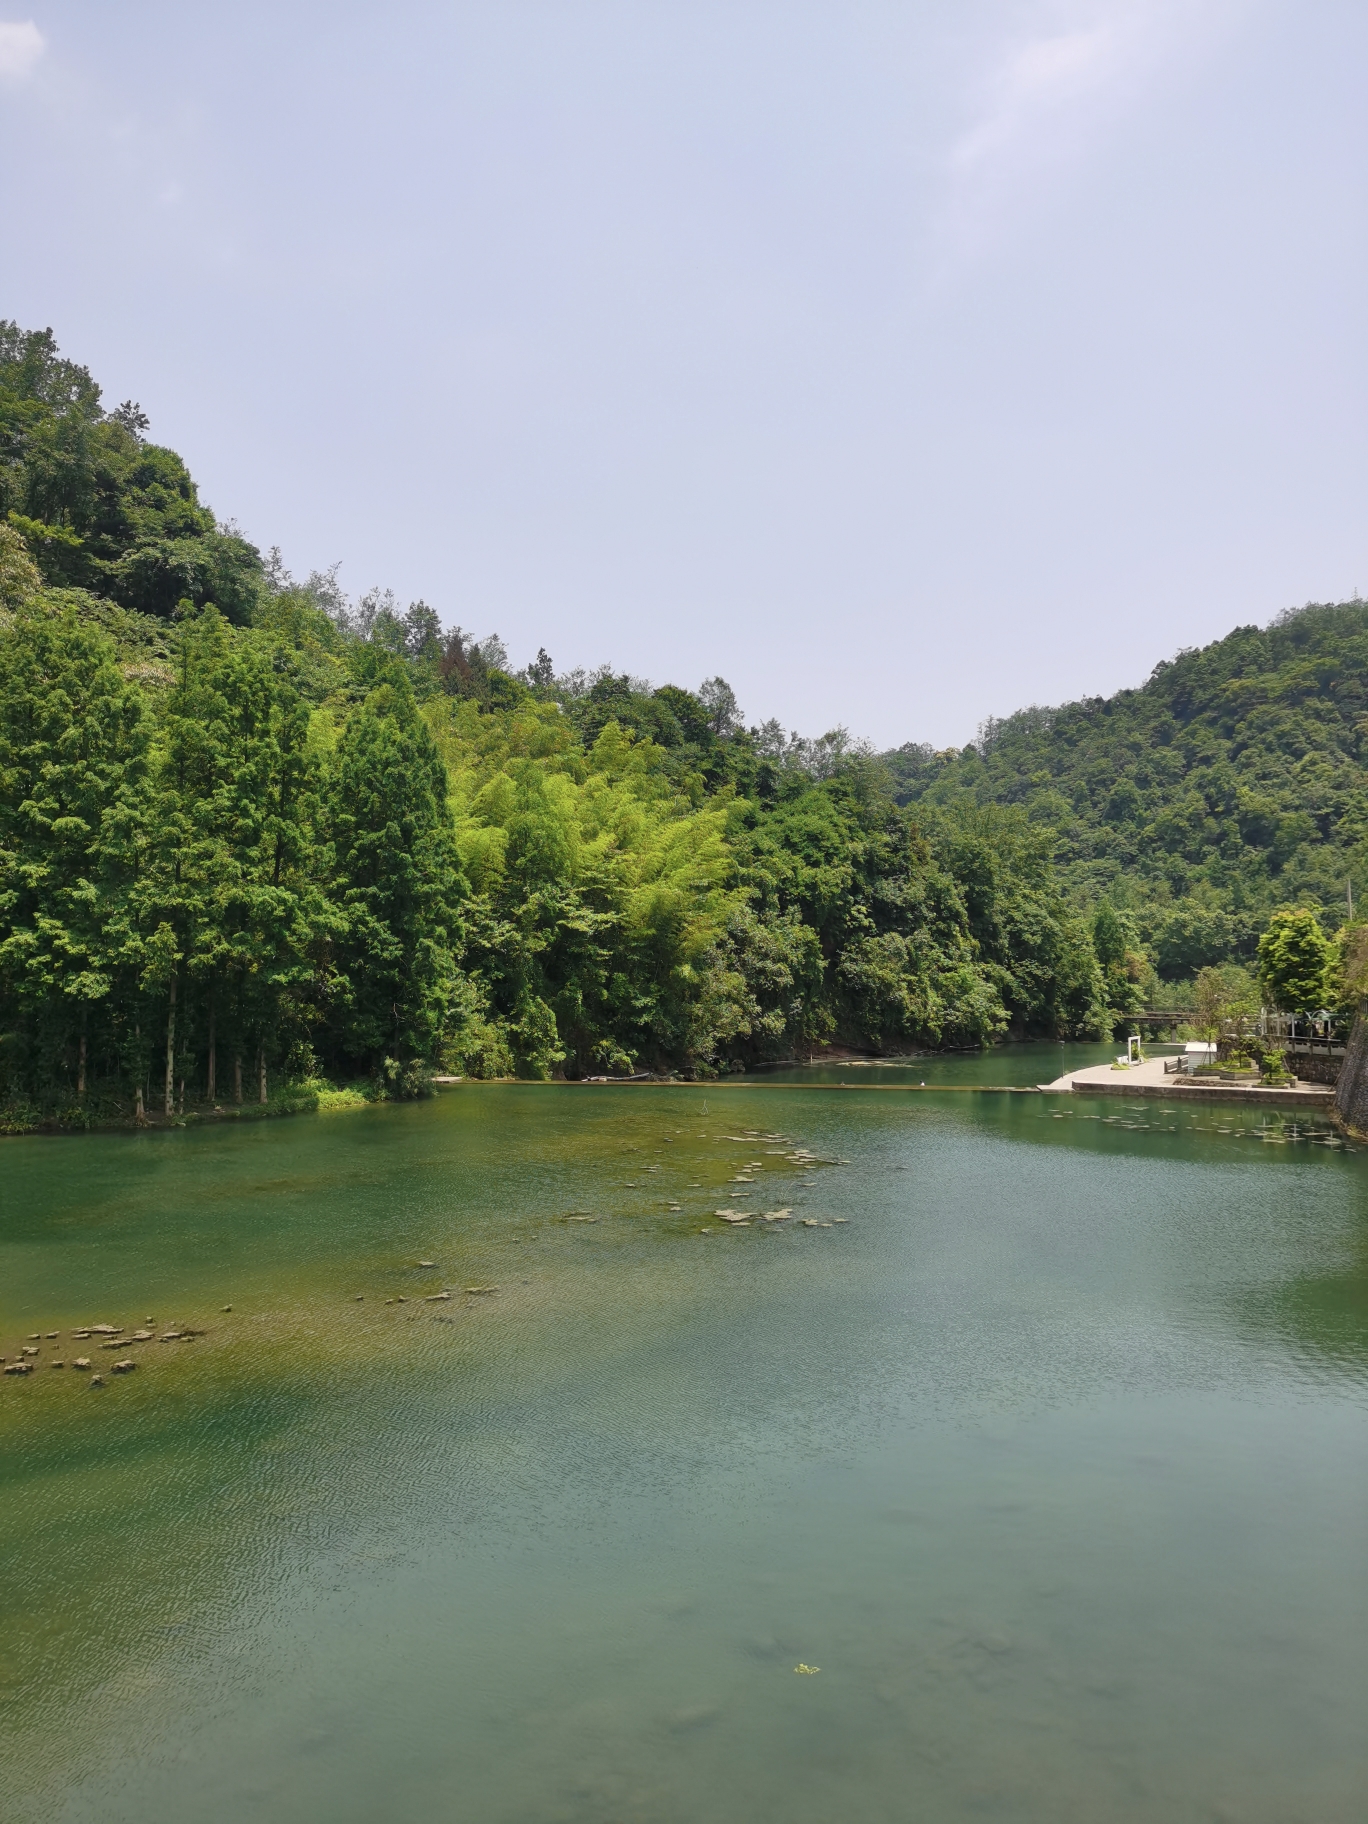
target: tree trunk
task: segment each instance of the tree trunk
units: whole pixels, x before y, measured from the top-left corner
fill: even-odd
[[[233,1072],[234,1088],[234,1100],[236,1104],[241,1104],[243,1100],[242,1079],[242,1064],[241,1053],[237,1052],[234,1056],[234,1068]]]
[[[1368,1134],[1368,1018],[1364,1018],[1368,1002],[1359,1002],[1336,1087],[1335,1110],[1341,1122],[1351,1133],[1361,1137]]]
[[[141,1080],[136,1084],[135,1097],[135,1124],[140,1125],[145,1124],[145,1116],[143,1086]]]
[[[259,1100],[263,1106],[267,1101],[267,1073],[264,1043],[259,1046],[258,1061]]]
[[[170,982],[169,1005],[167,1025],[164,1102],[164,1112],[168,1118],[174,1114],[174,1067],[177,979],[173,971]]]
[[[209,1014],[208,1048],[206,1099],[212,1105],[216,1094],[216,1012],[214,1004],[211,999]]]
[[[83,1004],[82,1013],[82,1026],[79,1042],[77,1091],[79,1097],[84,1097],[86,1090],[87,1045],[87,1033],[86,1029],[87,1017],[86,1009]]]

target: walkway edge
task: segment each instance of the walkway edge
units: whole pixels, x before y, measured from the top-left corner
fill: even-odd
[[[1178,1101],[1240,1103],[1311,1109],[1330,1109],[1334,1106],[1335,1093],[1332,1087],[1284,1088],[1261,1086],[1212,1085],[1189,1083],[1156,1084],[1119,1081],[1115,1083],[1075,1080],[1072,1084],[1072,1093],[1118,1097],[1126,1099],[1140,1098],[1167,1099]]]

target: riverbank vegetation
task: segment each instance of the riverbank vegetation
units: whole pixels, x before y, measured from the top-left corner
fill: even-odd
[[[989,731],[979,751],[875,757],[838,731],[813,742],[745,723],[726,681],[656,688],[610,669],[558,675],[546,652],[517,672],[497,637],[480,640],[381,590],[351,602],[331,572],[298,582],[204,506],[180,457],[154,444],[134,401],[108,413],[88,372],[62,359],[50,336],[0,324],[0,1097],[12,1125],[247,1106],[360,1082],[369,1096],[417,1094],[434,1072],[581,1076],[649,1069],[708,1075],[841,1045],[871,1052],[987,1044],[1007,1033],[1102,1037],[1142,1003],[1156,970],[1249,951],[1250,920],[1284,889],[1328,891],[1335,867],[1316,848],[1351,840],[1301,802],[1350,803],[1353,756],[1313,762],[1327,716],[1303,704],[1296,807],[1273,762],[1289,727],[1240,673],[1185,657],[1155,705],[1085,706]],[[1325,662],[1321,620],[1311,615],[1311,658],[1288,623],[1274,640],[1283,673],[1332,700],[1343,733],[1353,705]],[[1207,727],[1230,678],[1244,681],[1224,712],[1263,732],[1255,759],[1231,759]],[[1210,811],[1218,776],[1233,808],[1224,824]]]

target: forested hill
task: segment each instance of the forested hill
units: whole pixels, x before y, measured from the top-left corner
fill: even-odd
[[[648,1068],[708,1075],[837,1044],[874,1052],[984,1044],[1006,1033],[1103,1036],[1135,1010],[1159,968],[1171,980],[1215,959],[1249,956],[1272,907],[1318,899],[1334,927],[1347,874],[1362,899],[1368,607],[1311,608],[1162,665],[1144,689],[1003,721],[961,754],[906,748],[880,761],[838,731],[811,742],[746,722],[725,680],[656,687],[608,668],[558,674],[546,652],[516,670],[497,636],[477,640],[422,601],[401,604],[385,589],[349,601],[332,571],[297,581],[203,503],[186,466],[132,401],[107,411],[97,383],[43,332],[0,322],[0,1129],[161,1113],[346,1079],[383,1094],[417,1092],[434,1071],[570,1076]]]
[[[421,601],[401,605],[384,589],[349,602],[331,572],[298,582],[209,510],[179,455],[150,441],[148,419],[131,400],[109,412],[90,373],[61,355],[50,333],[0,323],[0,1129],[158,1114],[278,1095],[283,1087],[349,1079],[382,1094],[416,1092],[433,1071],[580,1075],[648,1067],[708,1075],[836,1042],[873,1051],[985,1043],[1007,1031],[1101,1035],[1135,1000],[1134,968],[1117,941],[1094,944],[1095,919],[1067,902],[1050,859],[1051,836],[1011,808],[898,806],[886,769],[836,735],[809,743],[745,725],[726,682],[656,688],[607,668],[558,675],[546,653],[516,672],[497,637],[476,641]]]
[[[985,726],[975,745],[941,753],[910,745],[885,756],[900,803],[925,807],[1014,806],[1056,837],[1056,856],[1068,894],[1080,905],[1107,899],[1130,916],[1165,978],[1185,977],[1206,964],[1251,957],[1272,908],[1297,902],[1320,906],[1331,929],[1345,918],[1347,881],[1358,907],[1368,893],[1368,603],[1357,601],[1292,610],[1268,627],[1242,626],[1220,641],[1160,664],[1144,687],[1051,709],[1031,708]]]

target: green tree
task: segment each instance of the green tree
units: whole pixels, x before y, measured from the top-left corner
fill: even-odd
[[[1335,991],[1327,1004],[1348,1011],[1356,1009],[1368,996],[1368,924],[1355,922],[1342,927],[1334,941],[1328,979]]]
[[[319,875],[315,833],[317,782],[308,746],[309,715],[290,656],[258,634],[235,634],[212,607],[187,621],[178,644],[176,685],[165,700],[159,753],[157,808],[139,895],[145,929],[167,924],[176,939],[187,985],[197,996],[196,1054],[204,1055],[206,1093],[218,1092],[218,1044],[226,1037],[234,1059],[234,1093],[239,1096],[242,1057],[253,1059],[258,1099],[265,1100],[268,1063],[287,1054],[291,1040],[316,1019],[324,948],[337,922]],[[173,971],[166,980],[168,999],[174,1001],[181,977]],[[168,1022],[168,1062],[174,1045]]]
[[[341,1055],[376,1072],[435,1060],[459,997],[458,952],[463,938],[459,905],[466,891],[455,856],[444,769],[428,729],[419,718],[405,672],[393,666],[345,724],[327,793],[326,830],[332,848],[332,891],[341,923],[334,954],[333,1031]]]
[[[1145,1003],[1144,983],[1149,971],[1131,918],[1116,909],[1109,900],[1103,899],[1094,910],[1091,926],[1092,946],[1101,970],[1107,1002],[1115,1021],[1123,1020],[1139,1011]]]
[[[29,554],[23,539],[13,526],[0,523],[0,615],[6,618],[32,598],[41,586],[41,577]]]
[[[1249,1036],[1258,1018],[1260,1007],[1258,982],[1238,964],[1208,965],[1199,972],[1195,980],[1196,1026],[1203,1037],[1213,1042],[1226,1038],[1240,1039]]]
[[[126,967],[115,936],[132,881],[124,859],[123,831],[142,819],[151,729],[141,694],[121,676],[111,641],[67,610],[56,614],[37,601],[19,610],[0,634],[0,1002],[4,1031],[4,1068],[12,1084],[85,1090],[92,1018],[104,1008]],[[126,1036],[105,1026],[106,1048]]]
[[[1315,912],[1305,906],[1274,913],[1258,944],[1259,979],[1274,1007],[1292,1014],[1309,1014],[1338,999],[1332,984],[1327,983],[1327,972],[1332,960],[1332,950]]]

